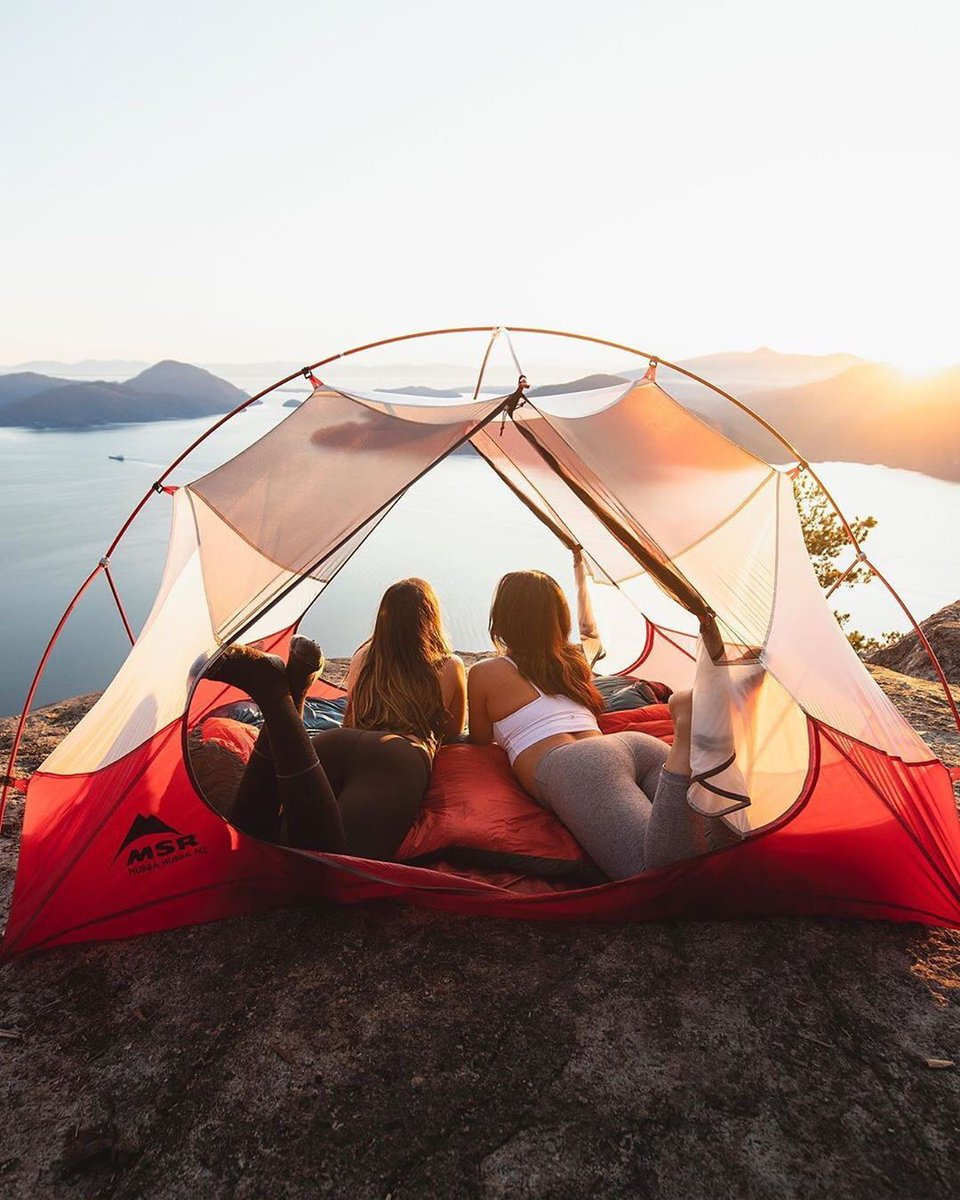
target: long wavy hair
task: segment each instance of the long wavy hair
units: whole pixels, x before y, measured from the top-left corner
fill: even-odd
[[[371,730],[376,729],[411,734],[428,742],[439,740],[443,734],[446,718],[438,671],[452,651],[442,625],[438,599],[431,585],[422,579],[409,578],[390,585],[381,599],[373,634],[346,707],[344,726]]]
[[[581,648],[570,642],[571,616],[566,599],[559,585],[551,576],[539,571],[519,571],[506,574],[499,582],[490,611],[489,631],[495,645],[510,655],[522,675],[547,695],[564,695],[578,702],[598,716],[603,710],[603,699],[593,683],[590,670]]]

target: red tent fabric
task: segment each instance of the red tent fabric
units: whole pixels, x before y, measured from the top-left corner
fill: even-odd
[[[230,462],[175,492],[166,568],[155,605],[124,666],[98,703],[28,783],[20,861],[2,951],[7,956],[93,938],[122,937],[291,903],[390,899],[460,912],[532,919],[645,919],[813,914],[883,918],[960,927],[960,832],[949,773],[878,688],[835,624],[806,555],[789,477],[723,438],[673,401],[649,374],[643,378],[517,405],[520,395],[438,403],[320,387],[276,429]],[[199,794],[189,761],[188,732],[228,695],[226,689],[194,677],[199,665],[237,638],[280,649],[301,616],[410,484],[467,438],[532,510],[570,546],[581,547],[608,667],[694,689],[694,742],[732,745],[730,800],[691,788],[690,803],[721,818],[742,840],[732,848],[627,881],[530,895],[447,869],[303,852],[259,842],[232,828]],[[725,651],[715,661],[688,635],[657,626],[643,615],[643,591],[653,586],[715,625]]]
[[[427,868],[295,851],[261,843],[231,828],[194,793],[181,752],[181,727],[172,724],[133,754],[108,768],[106,778],[33,776],[13,907],[3,950],[8,955],[97,938],[126,937],[263,909],[314,901],[394,900],[461,913],[530,919],[600,920],[817,914],[960,926],[957,868],[960,858],[960,834],[947,773],[939,762],[905,765],[810,722],[811,769],[805,792],[788,818],[738,846],[627,881],[538,896],[519,896],[483,882]]]

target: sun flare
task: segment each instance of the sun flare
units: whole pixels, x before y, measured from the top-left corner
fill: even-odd
[[[923,378],[936,375],[960,361],[960,347],[953,358],[942,353],[925,353],[919,350],[915,351],[908,351],[897,355],[891,359],[891,364],[904,375],[914,378]]]

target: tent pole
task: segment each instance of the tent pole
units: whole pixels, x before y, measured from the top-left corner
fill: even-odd
[[[725,390],[680,365],[641,349],[594,336],[538,327],[484,325],[435,329],[391,337],[363,344],[324,358],[278,381],[250,398],[219,420],[189,446],[161,475],[152,489],[142,498],[109,547],[105,557],[110,557],[125,532],[157,488],[188,455],[222,425],[256,401],[308,371],[314,371],[339,359],[384,346],[427,337],[491,331],[491,336],[483,362],[474,399],[477,395],[492,345],[501,328],[509,335],[509,331],[545,336],[562,337],[619,350],[660,364],[704,386],[725,399],[758,423],[787,450],[796,461],[810,474],[829,502],[857,553],[862,555],[862,548],[841,508],[819,475],[789,440],[759,414]],[[918,623],[889,583],[879,572],[875,572],[906,614],[914,628],[918,630]],[[944,680],[943,671],[929,642],[921,637],[939,679]],[[947,685],[946,694],[960,730],[960,718]],[[517,358],[511,342],[511,353]]]
[[[814,480],[830,504],[841,523],[851,543],[863,561],[867,561],[860,544],[841,508],[817,472],[786,437],[758,413],[723,389],[680,365],[630,346],[595,337],[561,331],[528,327],[510,326],[513,331],[548,336],[566,337],[615,349],[649,359],[701,384],[725,399],[758,423],[779,442]],[[923,634],[915,617],[890,583],[872,564],[868,564],[906,615],[924,648],[941,684],[958,729],[960,731],[960,715],[941,665],[932,646]]]
[[[135,643],[136,639],[134,635],[122,603],[117,587],[110,571],[108,559],[101,562],[103,567],[105,576],[116,604],[121,620],[132,647]]]
[[[367,520],[372,520],[384,514],[408,490],[417,483],[443,460],[447,458],[461,446],[470,442],[473,436],[508,410],[510,404],[522,395],[519,387],[512,395],[506,398],[494,409],[422,470],[375,511]],[[272,600],[232,634],[227,643],[233,644],[258,620],[286,597],[307,575],[311,574],[343,547],[358,530],[354,529],[344,537],[318,560],[299,570],[292,581],[275,595]]]
[[[652,554],[631,531],[611,517],[565,469],[553,453],[539,441],[531,430],[519,422],[516,426],[518,431],[554,474],[566,485],[622,546],[626,548],[668,595],[698,618],[704,643],[715,662],[722,656],[724,647],[714,614],[698,591],[683,577],[675,573]],[[532,405],[534,411],[541,415],[536,407]]]
[[[68,604],[47,644],[31,682],[16,729],[9,753],[6,773],[0,793],[0,828],[2,823],[8,791],[12,784],[17,755],[28,715],[40,680],[54,646],[70,615],[89,586],[102,569],[99,562],[86,578]]]
[[[937,675],[942,687],[957,727],[960,731],[960,712],[940,663],[930,643],[905,603],[890,583],[876,568],[870,560],[863,558],[864,563],[883,584],[909,620]]]
[[[500,330],[571,339],[604,346],[656,362],[704,386],[725,399],[758,423],[787,450],[812,476],[834,509],[854,547],[860,552],[860,546],[843,512],[820,477],[789,440],[754,410],[723,389],[684,367],[644,350],[606,339],[565,331],[536,327],[477,325],[434,329],[386,338],[356,346],[321,359],[279,380],[248,399],[218,420],[171,463],[140,501],[120,530],[108,549],[106,557],[110,556],[136,516],[160,485],[186,457],[213,433],[234,416],[268,394],[310,371],[314,371],[340,359],[385,346],[428,337],[491,331],[491,338],[481,371],[476,397],[492,344]]]
[[[492,331],[482,360],[473,396],[474,402],[478,399],[481,389],[486,369],[491,352],[500,331],[497,328]]]
[[[723,389],[684,367],[641,349],[598,337],[547,328],[515,326],[492,326],[488,324],[433,329],[385,338],[362,344],[315,361],[277,381],[249,398],[219,419],[172,461],[136,505],[113,539],[103,557],[109,559],[136,518],[153,495],[161,492],[164,481],[199,445],[235,416],[275,390],[296,379],[340,359],[385,346],[435,336],[489,332],[491,336],[487,356],[500,329],[543,336],[561,337],[607,347],[656,362],[702,385],[727,400],[762,426],[807,470],[825,495],[842,524],[853,546],[862,554],[862,550],[845,516],[834,498],[816,472],[784,435],[748,406]],[[27,704],[21,714],[8,765],[8,778],[12,772],[29,706],[52,648],[76,603],[100,569],[99,564],[85,581],[65,611],[48,644],[29,690]],[[945,692],[960,730],[960,717],[939,661],[912,614],[886,579],[872,568],[903,609],[917,632],[944,687]],[[4,809],[9,784],[4,781],[0,797],[0,820]]]
[[[106,560],[110,559],[130,527],[153,496],[162,493],[164,481],[193,451],[222,426],[256,402],[284,385],[340,358],[397,342],[443,334],[488,332],[492,326],[484,325],[426,331],[379,340],[319,360],[286,376],[251,396],[216,421],[169,464],[137,503],[119,529],[102,556]],[[2,821],[8,794],[25,725],[34,696],[52,650],[77,603],[104,565],[101,561],[84,581],[65,609],[45,649],[32,680],[11,746],[6,773],[0,787],[0,826]],[[118,598],[114,592],[123,623],[133,644],[134,638]],[[499,327],[493,327],[494,336]]]
[[[576,539],[568,529],[562,528],[549,516],[538,508],[535,503],[504,475],[484,453],[474,443],[473,448],[486,464],[517,499],[571,552],[578,548],[579,544]]]

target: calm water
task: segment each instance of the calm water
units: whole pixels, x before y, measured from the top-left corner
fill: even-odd
[[[207,421],[181,421],[76,433],[45,433],[0,429],[0,548],[7,571],[0,599],[1,660],[0,713],[17,712],[41,651],[70,596],[98,559],[135,503],[171,459],[207,425]],[[486,612],[493,586],[504,570],[536,566],[569,581],[569,556],[499,483],[480,460],[459,456],[441,465],[407,495],[320,599],[304,624],[332,656],[348,654],[368,635],[377,599],[385,586],[402,575],[423,574],[438,586],[454,643],[465,649],[486,647]],[[880,522],[867,545],[920,618],[960,596],[960,574],[947,532],[960,526],[960,486],[909,472],[854,464],[827,464],[822,474],[849,515],[872,513]],[[40,704],[105,686],[128,648],[104,579],[98,577],[71,619],[47,670],[37,699]],[[147,614],[159,580],[169,525],[170,499],[158,495],[134,525],[114,559],[114,573],[132,623],[137,629]],[[212,468],[271,427],[287,412],[273,399],[239,417],[197,451],[172,480],[182,483]],[[901,615],[875,582],[837,597],[859,628],[872,632],[905,627]],[[125,462],[110,461],[110,454],[123,454]]]

